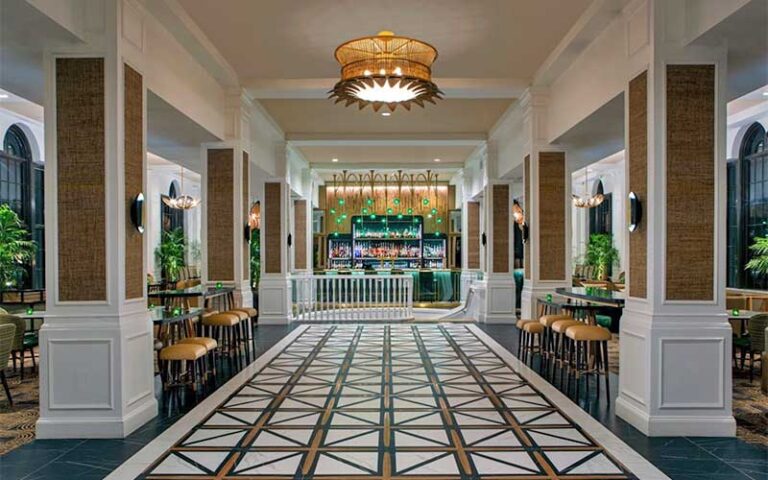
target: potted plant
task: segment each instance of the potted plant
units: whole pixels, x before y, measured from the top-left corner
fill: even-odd
[[[607,279],[609,273],[612,266],[618,259],[618,250],[613,246],[612,239],[612,235],[608,234],[591,234],[586,250],[585,259],[586,265],[594,266],[597,270],[598,277],[601,281]]]
[[[172,230],[162,232],[161,241],[155,251],[155,256],[163,276],[166,281],[177,281],[179,277],[179,273],[185,265],[185,243],[184,232],[180,227]]]
[[[745,269],[757,276],[763,276],[768,275],[768,236],[762,237],[758,236],[754,238],[754,243],[748,247],[754,256],[746,263]]]
[[[20,283],[22,278],[27,272],[27,266],[33,261],[36,251],[36,243],[29,239],[30,235],[17,214],[6,204],[0,204],[0,290],[16,286]]]

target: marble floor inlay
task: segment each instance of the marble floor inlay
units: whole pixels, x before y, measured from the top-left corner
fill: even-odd
[[[618,479],[666,478],[632,472],[525,377],[502,358],[499,346],[491,347],[472,326],[456,324],[309,325],[266,362],[264,366],[165,451],[154,451],[139,479],[232,479],[237,478],[302,479],[327,476],[336,479],[378,479],[427,477],[437,479]]]

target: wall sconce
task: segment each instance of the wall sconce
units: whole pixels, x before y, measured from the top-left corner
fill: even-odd
[[[289,233],[287,237],[287,243],[288,247],[291,247],[292,245],[292,235]]]
[[[483,232],[481,236],[481,241],[483,246],[486,246],[487,242],[487,238],[485,232]]]
[[[628,195],[629,205],[628,216],[629,214],[628,228],[629,232],[635,232],[639,227],[640,223],[642,219],[642,205],[639,198],[635,192],[630,192]]]
[[[244,235],[246,242],[250,242],[251,240],[251,228],[249,223],[246,223],[244,226]]]
[[[529,238],[529,227],[527,223],[524,223],[519,226],[520,230],[521,228],[522,236],[522,242],[526,244]]]
[[[143,234],[145,230],[145,223],[144,219],[145,215],[144,206],[144,197],[143,193],[139,193],[134,199],[131,204],[130,215],[131,221],[136,229],[140,234]]]

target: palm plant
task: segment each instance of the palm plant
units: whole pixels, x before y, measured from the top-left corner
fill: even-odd
[[[768,274],[768,236],[762,237],[758,236],[754,238],[754,243],[748,247],[754,256],[746,264],[745,269],[750,271],[756,275],[763,276]]]
[[[618,259],[619,251],[613,246],[611,234],[591,234],[585,256],[586,265],[591,265],[597,267],[598,278],[602,280],[606,279],[611,267]]]
[[[16,285],[26,273],[27,266],[34,258],[37,248],[35,242],[29,239],[30,235],[17,214],[6,204],[0,204],[0,290]]]
[[[177,228],[172,230],[162,232],[161,241],[155,251],[155,256],[160,267],[165,281],[174,281],[178,280],[180,271],[185,265],[185,256],[186,244],[183,229]]]

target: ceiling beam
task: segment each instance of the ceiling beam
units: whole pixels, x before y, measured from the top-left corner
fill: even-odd
[[[530,84],[530,80],[526,79],[504,78],[434,78],[435,82],[444,93],[446,98],[465,99],[471,99],[518,98]],[[305,79],[253,79],[244,82],[245,88],[250,96],[255,99],[324,99],[328,97],[328,92],[338,80],[337,78],[307,78]]]
[[[286,139],[290,145],[298,147],[329,146],[362,146],[391,147],[414,146],[477,146],[486,142],[488,135],[475,133],[459,134],[363,134],[359,135],[351,134],[346,135],[332,134],[311,134],[287,134]]]

